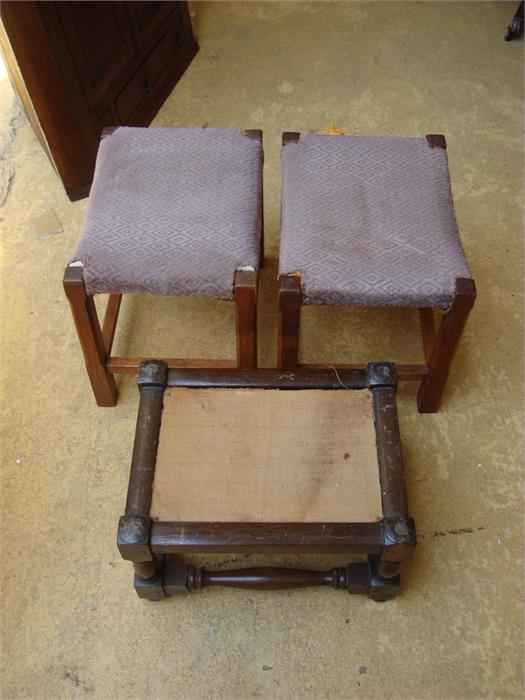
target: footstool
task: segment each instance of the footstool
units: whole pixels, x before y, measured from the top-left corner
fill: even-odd
[[[144,293],[174,296],[199,296],[235,301],[236,311],[237,360],[166,359],[169,366],[224,366],[255,367],[257,362],[256,319],[258,269],[262,261],[262,132],[230,129],[138,128],[119,127],[105,131],[100,145],[84,228],[64,276],[64,288],[70,303],[95,398],[99,406],[114,406],[118,393],[113,374],[121,372],[136,372],[142,359],[110,356],[123,293]],[[105,317],[101,328],[93,299],[94,294],[109,294]]]
[[[362,594],[384,601],[398,593],[401,563],[411,557],[416,541],[414,522],[408,515],[396,404],[396,366],[389,363],[374,363],[362,370],[300,370],[170,369],[160,361],[143,362],[138,375],[140,401],[125,514],[119,522],[117,541],[122,558],[133,562],[138,596],[152,600],[209,586],[224,586],[267,589],[322,585]],[[349,555],[366,555],[366,559],[325,571],[267,567],[232,569],[206,569],[182,560],[187,554],[218,553],[337,553],[348,562]]]
[[[449,176],[445,137],[438,135],[415,138],[340,136],[286,133],[283,137],[282,164],[282,224],[281,229],[278,367],[292,369],[298,365],[300,308],[302,304],[326,305],[415,307],[419,309],[425,358],[425,364],[398,365],[399,379],[421,380],[417,405],[421,412],[436,412],[449,372],[450,364],[476,295],[475,285],[462,248],[455,217]],[[441,310],[443,318],[436,332],[434,325],[434,309]]]

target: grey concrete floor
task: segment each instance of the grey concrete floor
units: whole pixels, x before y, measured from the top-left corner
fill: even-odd
[[[423,417],[415,411],[415,385],[403,384],[398,397],[411,511],[418,525],[419,543],[415,559],[404,571],[402,596],[385,605],[323,589],[267,593],[212,590],[155,604],[139,601],[131,588],[131,570],[115,549],[115,529],[124,505],[138,396],[131,376],[122,380],[119,404],[115,409],[98,409],[92,399],[73,325],[61,287],[62,271],[78,234],[87,202],[70,203],[5,80],[0,81],[2,276],[1,312],[2,462],[2,654],[1,693],[2,698],[521,698],[523,694],[522,346],[523,42],[505,43],[502,36],[517,2],[417,3],[214,3],[198,3],[199,54],[153,122],[158,126],[224,126],[265,129],[265,212],[268,264],[263,273],[260,328],[262,365],[271,365],[275,355],[276,277],[279,225],[279,144],[282,130],[321,131],[332,122],[349,133],[399,135],[446,133],[458,222],[480,294],[452,371],[441,412]],[[118,345],[122,351],[187,356],[234,356],[233,315],[229,305],[188,299],[132,298],[125,303]],[[303,354],[312,360],[347,361],[387,357],[403,361],[420,358],[417,319],[411,312],[308,308],[303,326]],[[52,211],[63,224],[64,231],[42,241],[31,228],[33,217]]]

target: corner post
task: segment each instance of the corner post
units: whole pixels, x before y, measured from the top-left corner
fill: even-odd
[[[282,274],[279,278],[279,306],[278,349],[277,368],[293,370],[297,368],[298,359],[300,321],[300,314],[302,298],[301,274]]]
[[[241,369],[251,369],[257,367],[257,304],[258,272],[254,270],[237,270],[234,279],[234,295],[236,310],[236,330],[237,366]]]
[[[112,407],[116,405],[118,392],[114,377],[107,370],[107,352],[93,297],[86,292],[83,270],[81,266],[70,265],[66,267],[63,280],[65,293],[69,301],[79,340],[84,355],[87,372],[97,404],[102,407]]]

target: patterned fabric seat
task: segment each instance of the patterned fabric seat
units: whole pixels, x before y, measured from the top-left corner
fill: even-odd
[[[301,273],[303,303],[360,306],[400,306],[449,308],[453,301],[456,278],[471,278],[459,237],[453,206],[446,149],[433,145],[425,138],[333,136],[301,134],[298,141],[286,143],[282,152],[282,220],[280,262],[280,274]]]
[[[232,299],[235,272],[238,268],[255,270],[259,267],[261,224],[262,144],[236,129],[136,128],[120,127],[101,141],[83,232],[72,257],[72,262],[82,266],[87,294],[107,293],[146,292],[167,295],[185,295]]]

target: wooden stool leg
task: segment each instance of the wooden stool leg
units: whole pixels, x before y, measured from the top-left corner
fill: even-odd
[[[139,598],[154,601],[162,600],[165,596],[163,584],[163,574],[165,563],[165,557],[162,555],[156,555],[152,561],[143,563],[132,562],[135,570],[134,583],[134,588]]]
[[[87,370],[97,404],[106,407],[111,407],[116,405],[118,393],[114,377],[106,371],[107,354],[93,298],[86,293],[83,276],[83,268],[74,266],[67,266],[65,273],[63,283],[66,295],[69,300],[79,339],[84,355]]]
[[[237,366],[242,369],[257,368],[257,297],[258,275],[257,271],[247,270],[237,270],[235,274],[234,287],[234,296],[236,307],[236,328]]]
[[[447,380],[452,360],[466,322],[475,300],[476,292],[474,280],[465,278],[457,278],[456,283],[456,288],[454,300],[451,309],[443,316],[429,359],[429,374],[422,382],[418,394],[418,408],[420,412],[427,413],[436,412]]]
[[[301,302],[302,296],[300,275],[280,275],[279,305],[278,349],[277,368],[282,369],[296,369],[298,362],[298,352]]]

